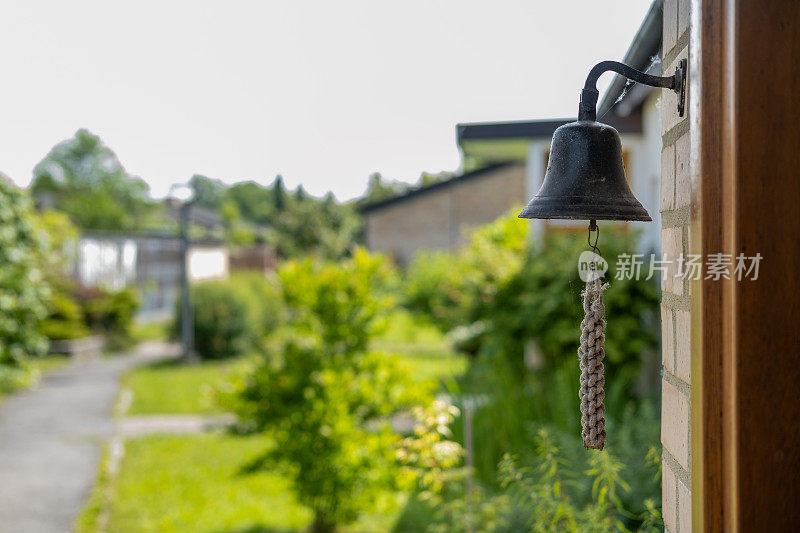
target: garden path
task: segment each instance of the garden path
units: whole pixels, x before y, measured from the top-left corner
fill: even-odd
[[[45,376],[37,388],[7,397],[0,407],[0,529],[17,533],[62,533],[70,530],[94,483],[101,449],[106,440],[114,434],[115,426],[112,417],[112,408],[118,389],[120,375],[133,365],[177,355],[177,346],[159,342],[148,342],[141,344],[130,354],[72,362],[63,368]]]

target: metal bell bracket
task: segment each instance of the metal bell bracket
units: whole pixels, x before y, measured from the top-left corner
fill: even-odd
[[[675,74],[667,77],[655,76],[644,73],[622,63],[614,61],[603,61],[594,66],[587,77],[586,82],[581,94],[578,116],[578,120],[596,120],[596,106],[599,95],[596,85],[597,81],[602,74],[608,71],[613,71],[635,82],[654,87],[666,88],[674,90],[678,97],[678,112],[680,117],[684,116],[686,83],[688,64],[686,59],[682,59],[678,63]]]

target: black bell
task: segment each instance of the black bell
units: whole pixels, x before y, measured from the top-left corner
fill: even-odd
[[[616,128],[591,120],[580,120],[560,127],[554,132],[545,178],[540,190],[520,214],[519,218],[650,221],[651,217],[632,193],[626,179],[620,138]]]

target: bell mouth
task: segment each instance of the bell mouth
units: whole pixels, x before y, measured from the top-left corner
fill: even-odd
[[[560,196],[556,197],[535,196],[517,217],[520,218],[587,220],[653,221],[642,205],[634,198],[588,198],[584,196]],[[602,204],[596,201],[602,199]]]

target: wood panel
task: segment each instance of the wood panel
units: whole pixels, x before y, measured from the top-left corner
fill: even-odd
[[[797,528],[800,521],[800,367],[800,328],[797,321],[800,316],[800,99],[800,2],[784,0],[738,1],[734,24],[736,29],[734,103],[735,170],[734,209],[734,248],[750,256],[759,251],[764,257],[758,281],[734,284],[735,399],[737,408],[736,454],[738,503],[736,511],[737,523],[743,531],[786,531]]]
[[[708,531],[790,531],[800,522],[800,405],[798,401],[800,328],[796,325],[800,310],[800,108],[797,97],[800,92],[800,2],[772,0],[722,0],[692,4],[700,9],[693,48],[700,71],[693,87],[696,144],[698,171],[693,189],[693,247],[705,253],[760,254],[764,257],[757,281],[700,282],[691,288],[700,296],[693,303],[698,334],[693,339],[693,413],[694,525]]]
[[[722,191],[722,163],[724,102],[726,94],[725,59],[723,54],[725,7],[723,0],[713,0],[702,3],[698,0],[691,5],[699,25],[693,28],[690,44],[689,95],[693,158],[697,163],[692,185],[692,219],[690,239],[690,252],[705,255],[711,250],[723,250]],[[692,295],[692,458],[694,473],[692,480],[694,530],[725,531],[724,511],[726,498],[722,488],[728,485],[724,466],[723,403],[723,355],[730,352],[723,348],[722,286],[718,283],[693,282],[690,291]]]

